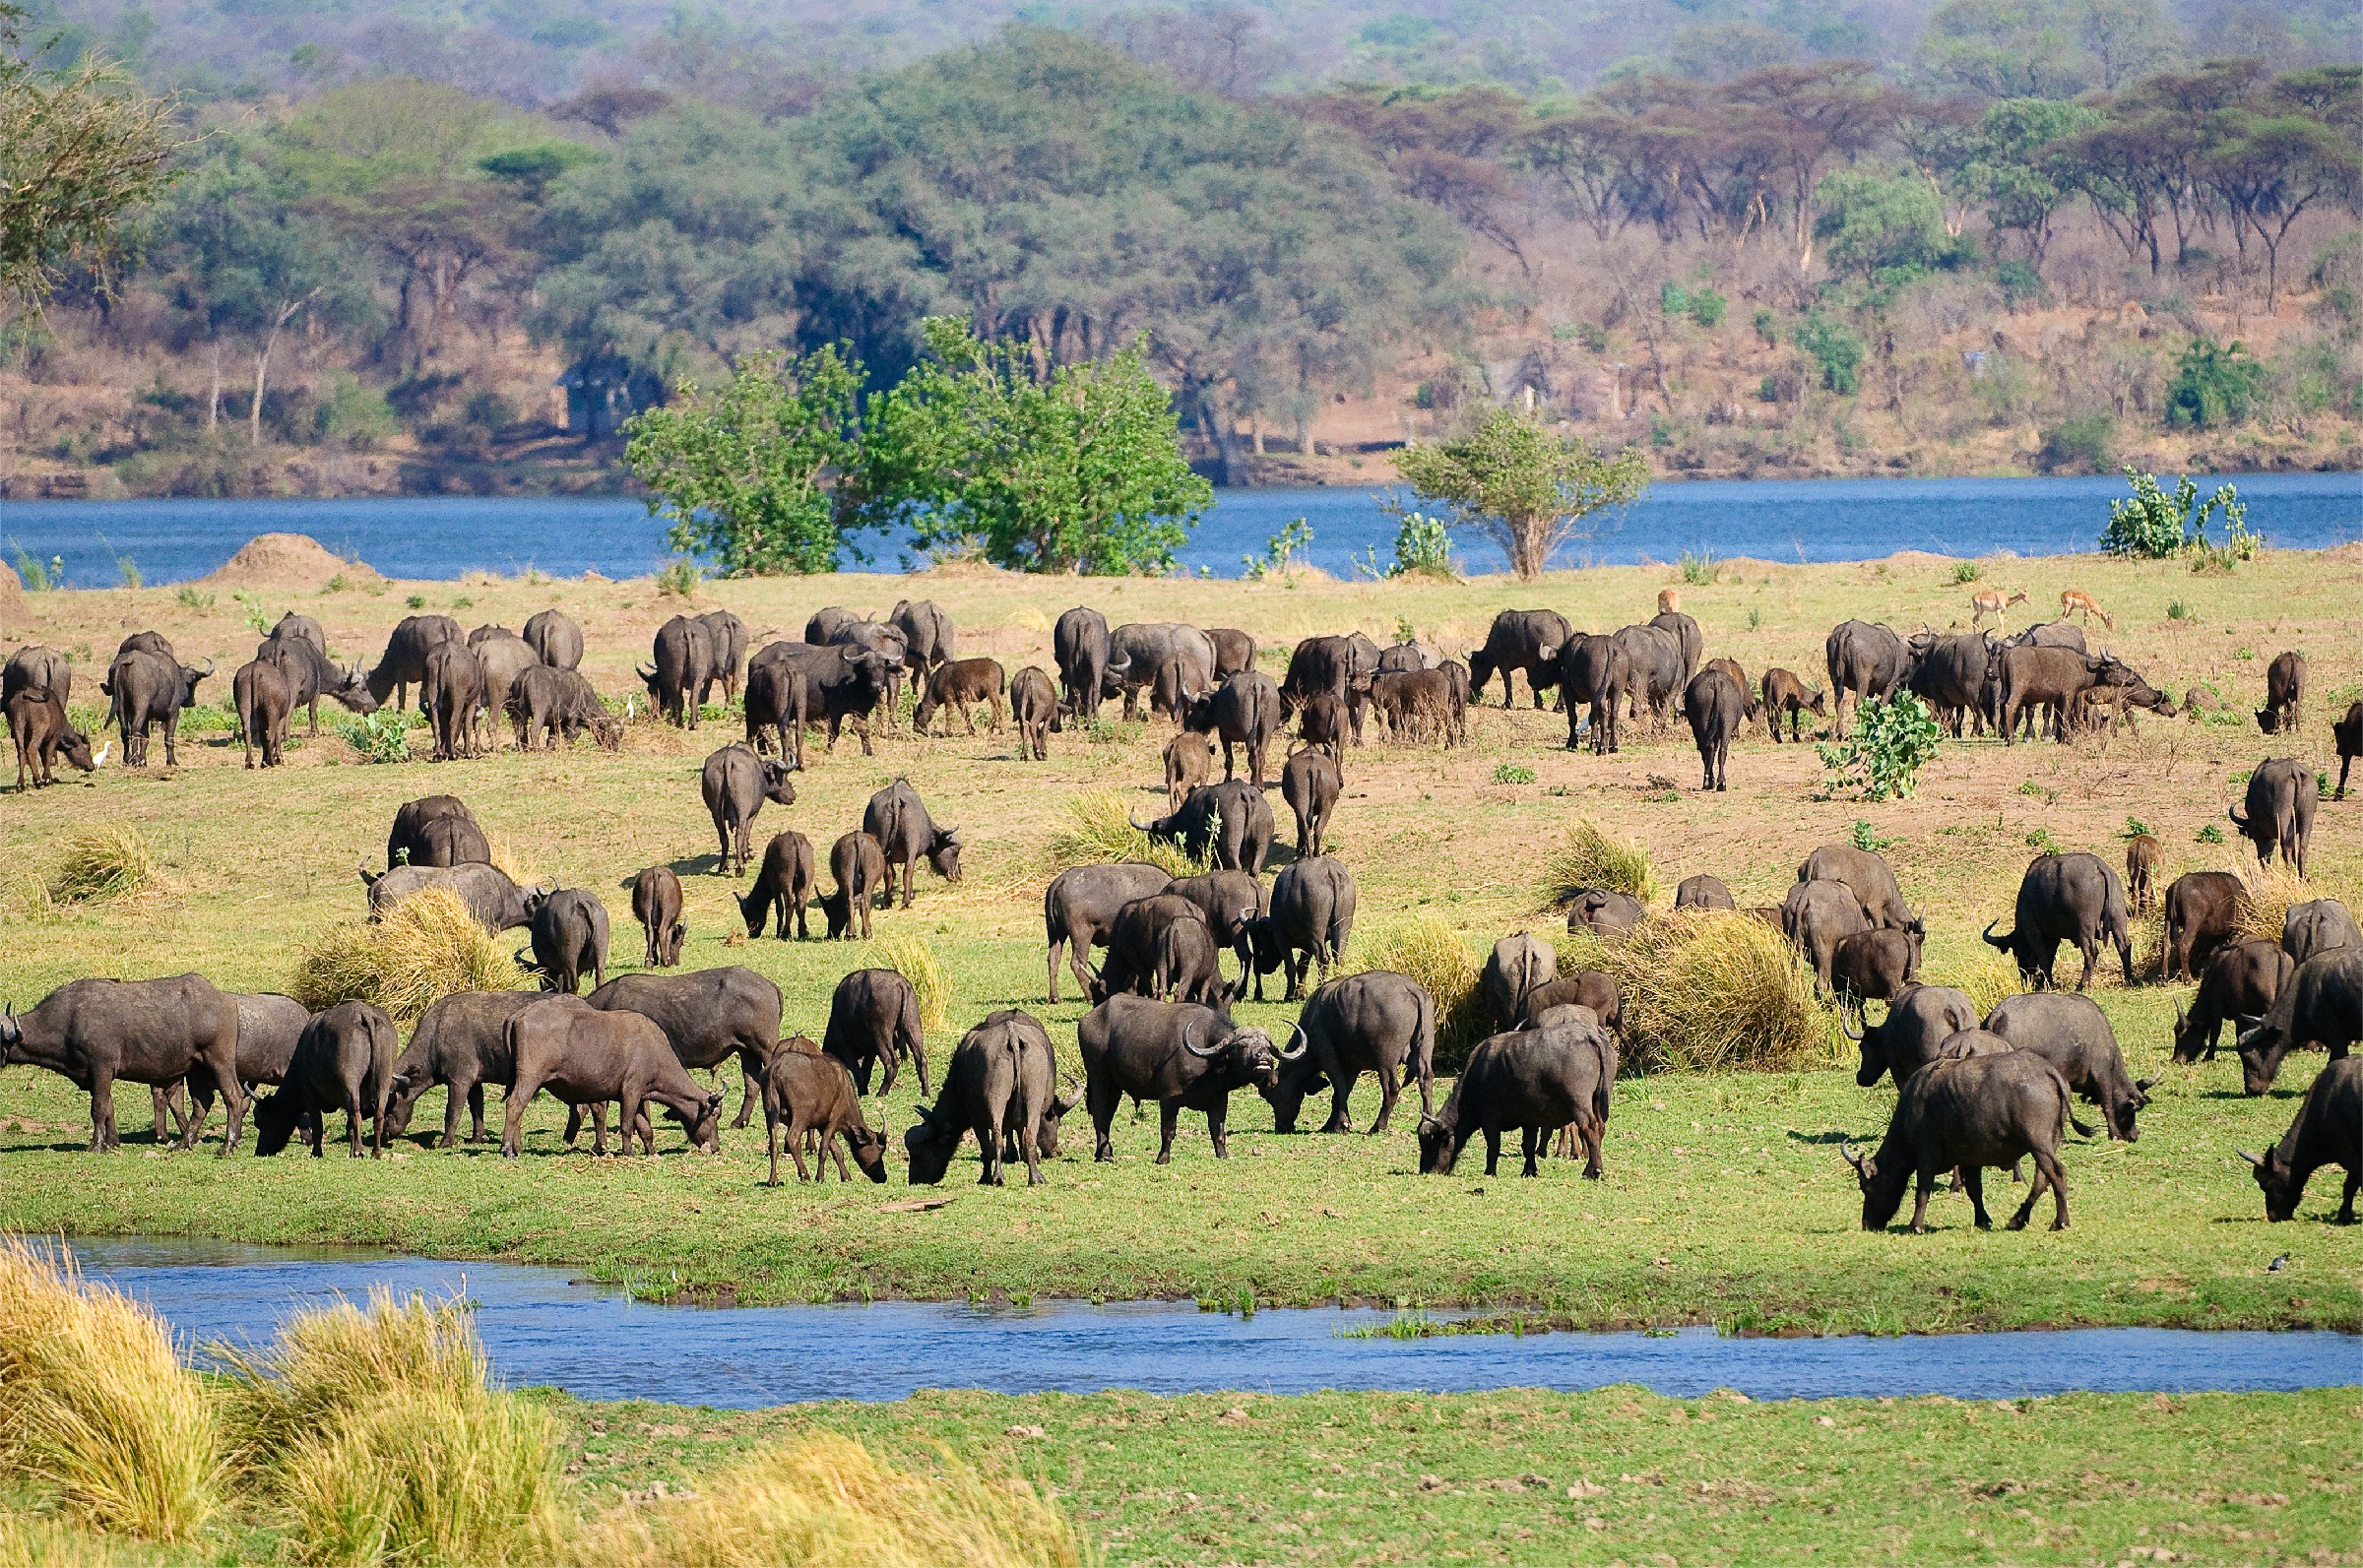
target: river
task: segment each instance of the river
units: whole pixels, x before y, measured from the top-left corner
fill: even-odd
[[[152,585],[205,576],[258,533],[296,532],[395,578],[451,579],[475,570],[575,576],[592,569],[616,578],[648,574],[669,559],[662,524],[629,498],[399,498],[321,501],[0,501],[0,555],[62,564],[69,587],[113,587],[126,560]],[[1664,483],[1561,557],[1564,565],[1675,560],[1685,552],[1804,561],[1874,559],[1906,549],[1973,557],[2004,550],[2031,556],[2092,550],[2123,480],[2099,477],[1710,481]],[[1324,488],[1222,490],[1180,555],[1190,572],[1232,578],[1295,518],[1305,518],[1313,535],[1302,558],[1341,578],[1355,575],[1358,561],[1390,560],[1396,520],[1380,508],[1389,490]],[[2232,480],[2250,507],[2249,524],[2280,547],[2320,548],[2363,537],[2363,473],[2243,475]],[[1475,534],[1455,535],[1466,571],[1503,570],[1501,551]],[[869,535],[855,542],[875,569],[900,570],[906,559],[897,541]]]

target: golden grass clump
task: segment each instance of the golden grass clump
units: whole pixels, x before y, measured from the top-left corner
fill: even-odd
[[[487,847],[490,864],[520,886],[527,884],[530,880],[522,865],[505,840],[495,836],[487,836]]]
[[[156,1541],[189,1541],[217,1510],[222,1477],[221,1443],[214,1407],[202,1383],[183,1366],[167,1327],[152,1311],[109,1287],[83,1280],[70,1254],[11,1237],[0,1239],[0,1474],[12,1473],[53,1492],[71,1517],[93,1528]],[[10,1527],[29,1557],[49,1537]]]
[[[1170,844],[1154,843],[1129,820],[1127,796],[1117,789],[1078,792],[1065,803],[1066,822],[1052,834],[1047,853],[1054,871],[1083,864],[1136,860],[1154,864],[1177,878],[1197,875],[1206,868]]]
[[[1645,850],[1635,845],[1613,838],[1588,818],[1579,818],[1567,829],[1564,843],[1552,852],[1546,863],[1544,889],[1546,902],[1554,908],[1569,902],[1578,891],[1595,888],[1626,893],[1646,903],[1654,902],[1658,890],[1654,871]]]
[[[0,1509],[0,1568],[108,1568],[120,1559],[105,1538],[77,1530],[68,1520]]]
[[[1722,910],[1685,909],[1654,917],[1633,929],[1626,940],[1602,949],[1597,965],[1616,978],[1623,992],[1629,1059],[1644,1071],[1786,1070],[1835,1059],[1836,1014],[1816,995],[1814,977],[1779,932],[1751,916]]]
[[[456,892],[430,887],[395,903],[376,921],[351,920],[330,925],[301,950],[288,985],[288,993],[316,1012],[348,999],[372,1003],[403,1024],[414,1021],[433,1002],[454,991],[518,989],[525,978],[509,952],[476,919]]]
[[[1428,991],[1437,1008],[1437,1063],[1439,1069],[1458,1062],[1465,1050],[1488,1034],[1489,1024],[1479,986],[1480,963],[1464,938],[1438,917],[1427,916],[1360,941],[1347,962],[1354,972],[1390,971],[1404,974]]]
[[[862,967],[892,969],[911,982],[918,1001],[923,1030],[930,1034],[944,1032],[950,1027],[951,1001],[949,989],[930,947],[923,940],[912,935],[874,940],[862,956]]]
[[[284,1326],[271,1350],[257,1354],[224,1351],[232,1373],[224,1401],[237,1463],[301,1561],[326,1564],[515,1563],[546,1559],[561,1530],[560,1435],[548,1413],[489,1386],[482,1349],[465,1302],[395,1298],[379,1289],[364,1311],[348,1302],[297,1315]]]
[[[152,843],[136,829],[118,824],[101,824],[76,830],[61,840],[62,857],[47,892],[59,903],[96,903],[130,897],[153,890],[160,882],[160,868]]]
[[[1938,975],[1923,974],[1926,983],[1952,986],[1967,995],[1981,1018],[2006,999],[2022,991],[2021,979],[2014,958],[1988,949],[1973,955],[1957,967],[1950,967]],[[2075,956],[2071,948],[2068,956],[2073,960]]]
[[[1064,1515],[1022,1480],[991,1478],[947,1461],[935,1475],[923,1475],[883,1463],[856,1440],[824,1432],[763,1453],[704,1478],[696,1495],[620,1507],[586,1523],[570,1545],[569,1559],[586,1564],[644,1565],[703,1564],[723,1568],[760,1568],[860,1563],[871,1568],[930,1568],[943,1563],[985,1568],[1069,1568],[1086,1560],[1083,1541]]]
[[[2288,910],[2292,906],[2323,897],[2323,893],[2282,861],[2277,860],[2268,865],[2244,862],[2240,871],[2248,896],[2235,920],[2235,940],[2261,939],[2279,944]]]

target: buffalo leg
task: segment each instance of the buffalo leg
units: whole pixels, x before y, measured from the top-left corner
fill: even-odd
[[[592,1103],[590,1108],[595,1135],[594,1157],[604,1157],[607,1152],[607,1103],[604,1099]],[[623,1129],[627,1139],[626,1149],[628,1154],[628,1122]]]
[[[1522,1164],[1522,1175],[1529,1178],[1537,1176],[1538,1144],[1543,1140],[1538,1136],[1543,1130],[1531,1125],[1520,1128]],[[1540,708],[1540,700],[1538,692],[1536,706]]]
[[[95,1069],[90,1093],[93,1128],[89,1151],[95,1153],[111,1151],[117,1147],[113,1095],[113,1078],[111,1073],[103,1069]],[[191,1146],[185,1131],[175,1146],[184,1149]]]
[[[1360,1076],[1359,1069],[1338,1068],[1327,1073],[1333,1088],[1331,1110],[1326,1123],[1320,1130],[1324,1133],[1350,1133],[1350,1095]],[[1394,1098],[1383,1072],[1379,1075],[1385,1106],[1390,1110]],[[1377,1124],[1371,1130],[1374,1133],[1383,1129],[1387,1111],[1382,1110]]]
[[[1210,1138],[1216,1159],[1228,1159],[1227,1128],[1227,1113],[1228,1099],[1218,1099],[1206,1113]]]
[[[483,1106],[484,1090],[481,1082],[470,1084],[467,1095],[471,1118],[471,1131],[469,1141],[474,1144],[485,1141]]]
[[[1172,1146],[1176,1133],[1180,1106],[1178,1100],[1162,1100],[1160,1105],[1161,1127],[1161,1145],[1154,1163],[1162,1165],[1170,1162]]]
[[[1914,1234],[1923,1234],[1927,1231],[1926,1213],[1935,1183],[1935,1169],[1924,1167],[1917,1172],[1915,1202],[1910,1227]]]
[[[789,1133],[789,1146],[800,1182],[808,1182],[814,1179],[806,1163],[805,1148],[811,1129],[799,1120],[791,1122]]]
[[[2341,1224],[2351,1224],[2355,1223],[2355,1202],[2359,1186],[2363,1186],[2363,1166],[2348,1172],[2344,1182],[2340,1206],[2333,1217],[2333,1223]]]
[[[1041,1170],[1039,1148],[1036,1130],[1040,1113],[1038,1107],[1028,1104],[1022,1108],[1022,1117],[1018,1131],[1019,1151],[1027,1165],[1029,1186],[1047,1185],[1047,1178]],[[2353,1184],[2350,1178],[2348,1194],[2351,1208]]]
[[[521,1153],[523,1116],[527,1105],[540,1087],[540,1082],[521,1076],[506,1094],[504,1104],[504,1131],[500,1151],[502,1158],[517,1159]]]
[[[767,1101],[766,1108],[766,1125],[769,1165],[768,1186],[775,1188],[780,1184],[779,1169],[779,1160],[781,1149],[781,1128],[779,1119]]]
[[[980,1148],[980,1185],[1003,1186],[1003,1130],[996,1116],[988,1113],[980,1115],[973,1129]]]
[[[1969,1165],[1956,1170],[1956,1180],[1960,1189],[1966,1192],[1972,1204],[1975,1226],[1982,1230],[1991,1230],[1991,1219],[1983,1199],[1983,1166]]]
[[[2078,939],[2078,946],[2083,962],[2079,977],[2078,989],[2079,993],[2088,989],[2098,962],[2098,942],[2094,937],[2087,935]],[[2133,981],[2130,972],[2126,977],[2129,984]]]
[[[1486,1174],[1491,1177],[1497,1174],[1501,1148],[1501,1130],[1497,1127],[1488,1126],[1483,1130],[1487,1148],[1487,1161]]]
[[[1583,1174],[1587,1179],[1600,1180],[1604,1172],[1603,1158],[1603,1126],[1596,1117],[1580,1116],[1576,1124],[1585,1149],[1586,1162]]]
[[[1111,1133],[1113,1120],[1121,1100],[1121,1093],[1095,1083],[1087,1086],[1087,1108],[1095,1129],[1095,1162],[1114,1162],[1115,1155]]]
[[[742,1048],[739,1053],[742,1081],[741,1107],[733,1127],[741,1129],[747,1126],[752,1112],[762,1096],[763,1072],[760,1060],[751,1049]]]

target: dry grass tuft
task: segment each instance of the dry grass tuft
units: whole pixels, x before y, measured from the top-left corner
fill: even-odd
[[[487,846],[490,864],[521,886],[531,880],[515,856],[511,847],[503,838],[487,835]]]
[[[1404,974],[1427,989],[1437,1008],[1437,1064],[1439,1071],[1456,1066],[1468,1048],[1486,1035],[1489,1024],[1478,986],[1481,965],[1465,939],[1439,918],[1428,916],[1358,942],[1348,961],[1350,972],[1390,971]]]
[[[99,824],[69,833],[61,842],[62,855],[58,870],[48,887],[49,898],[61,903],[96,903],[131,897],[154,890],[160,882],[160,867],[151,842],[136,829],[116,824]]]
[[[952,1004],[949,988],[929,945],[914,935],[877,939],[866,949],[859,967],[892,969],[912,983],[919,1004],[922,1028],[931,1035],[949,1030]]]
[[[1085,791],[1069,798],[1064,807],[1066,822],[1052,833],[1047,851],[1053,872],[1080,864],[1136,860],[1154,864],[1177,878],[1199,874],[1206,866],[1182,853],[1177,846],[1153,842],[1129,820],[1127,796],[1117,789]]]
[[[157,1315],[113,1289],[82,1279],[69,1253],[11,1238],[0,1239],[0,1474],[14,1474],[54,1493],[69,1515],[95,1529],[160,1541],[191,1540],[218,1508],[222,1469],[215,1410],[204,1386],[183,1366],[168,1329]],[[11,1530],[29,1557],[56,1546],[55,1538]]]
[[[107,1568],[121,1560],[105,1538],[74,1528],[67,1520],[0,1509],[0,1568]]]
[[[454,991],[518,989],[526,978],[507,950],[474,918],[464,902],[449,889],[429,888],[394,904],[376,921],[349,920],[327,927],[300,952],[287,991],[316,1012],[348,999],[373,1003],[401,1023],[414,1022],[431,1003]]]
[[[1922,975],[1929,983],[1947,985],[1958,989],[1968,996],[1982,1018],[2004,1000],[2020,992],[2022,984],[2015,961],[2008,956],[1988,949],[1972,956],[1959,967],[1948,969],[1941,975]]]
[[[1611,837],[1588,818],[1580,818],[1567,830],[1564,844],[1552,852],[1546,864],[1543,888],[1545,902],[1553,908],[1566,904],[1580,890],[1594,888],[1622,892],[1647,903],[1654,902],[1658,891],[1655,874],[1646,852],[1636,845]]]
[[[705,1478],[697,1495],[615,1509],[586,1524],[570,1546],[569,1561],[619,1565],[712,1564],[717,1568],[860,1563],[875,1568],[929,1568],[938,1564],[968,1564],[978,1568],[1065,1567],[1085,1561],[1084,1544],[1069,1521],[1023,1480],[989,1478],[947,1459],[934,1475],[922,1475],[884,1464],[856,1440],[824,1432],[756,1456]]]
[[[1596,965],[1614,976],[1623,990],[1629,1060],[1643,1071],[1786,1070],[1836,1059],[1836,1014],[1816,995],[1814,977],[1779,932],[1747,915],[1717,910],[1678,910],[1651,919],[1600,954]]]
[[[2277,944],[2281,941],[2287,910],[2293,906],[2325,896],[2322,891],[2300,876],[2283,861],[2263,865],[2245,859],[2239,870],[2247,889],[2247,901],[2236,916],[2234,940],[2261,939]]]
[[[224,1401],[238,1462],[302,1562],[338,1564],[514,1563],[546,1559],[560,1532],[560,1436],[548,1414],[488,1385],[484,1357],[465,1302],[395,1298],[380,1289],[365,1312],[347,1301],[291,1318],[267,1353],[223,1352],[232,1371]]]

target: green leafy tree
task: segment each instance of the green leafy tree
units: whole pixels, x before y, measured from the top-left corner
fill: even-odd
[[[2178,358],[2175,378],[2167,390],[2167,423],[2209,430],[2244,422],[2252,412],[2265,373],[2264,366],[2251,357],[2239,342],[2224,346],[2205,337],[2195,337]]]
[[[799,357],[774,352],[747,355],[725,388],[709,393],[685,382],[672,403],[638,413],[626,426],[625,465],[650,491],[649,511],[670,518],[669,543],[677,550],[711,554],[729,576],[835,571],[841,539],[839,480],[852,467],[860,447],[859,366],[830,346]]]
[[[2072,139],[2102,126],[2105,115],[2090,106],[2039,97],[2016,97],[1994,104],[1981,117],[1963,178],[1985,205],[1989,220],[1997,230],[2019,233],[2030,265],[2040,271],[2058,213],[2079,193],[2079,178]]]
[[[1816,192],[1821,214],[1815,227],[1831,269],[1875,281],[1898,281],[1958,264],[1964,244],[1947,231],[1941,199],[1928,180],[1915,171],[1862,168],[1837,171],[1825,177]]]
[[[922,324],[931,353],[870,407],[861,465],[864,520],[876,527],[906,526],[923,549],[977,549],[996,565],[1018,570],[1115,575],[1167,570],[1213,492],[1183,460],[1171,397],[1147,370],[1137,344],[1100,361],[1065,364],[1044,371],[1021,344],[980,341],[960,318],[933,317]]]
[[[2204,535],[2208,517],[2220,511],[2225,519],[2227,542],[2221,549],[2229,559],[2247,559],[2263,543],[2262,537],[2246,529],[2246,507],[2231,484],[2221,485],[2203,502],[2199,501],[2197,484],[2185,474],[2172,494],[2165,491],[2155,476],[2129,466],[2123,470],[2134,494],[2110,501],[2110,520],[2099,540],[2104,552],[2138,558],[2166,558],[2190,550],[2212,549]]]
[[[1852,396],[1860,390],[1860,369],[1866,351],[1861,338],[1853,329],[1817,309],[1796,329],[1795,342],[1820,368],[1823,388],[1842,396]]]
[[[1577,436],[1559,436],[1515,409],[1490,410],[1464,438],[1438,445],[1413,445],[1397,455],[1397,470],[1421,500],[1445,504],[1453,508],[1452,526],[1481,532],[1501,545],[1520,580],[1538,579],[1558,549],[1573,539],[1591,536],[1589,520],[1602,509],[1629,504],[1644,492],[1650,479],[1646,463],[1636,450],[1606,457]]]

